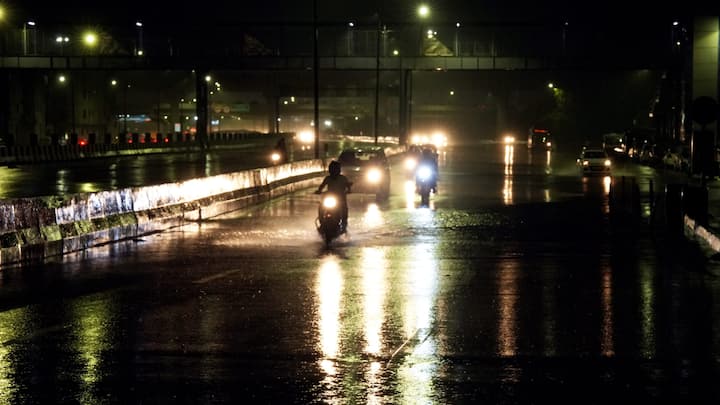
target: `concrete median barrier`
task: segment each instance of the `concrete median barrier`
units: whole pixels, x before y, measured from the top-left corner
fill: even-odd
[[[271,167],[255,169],[174,183],[143,187],[73,195],[64,198],[49,197],[0,200],[0,267],[33,262],[43,262],[48,258],[109,243],[132,238],[182,225],[189,221],[198,221],[256,204],[287,193],[318,185],[326,170],[321,160],[307,160]]]

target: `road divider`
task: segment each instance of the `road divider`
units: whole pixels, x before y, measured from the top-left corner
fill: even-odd
[[[316,187],[325,173],[325,166],[322,160],[315,159],[178,182],[144,187],[78,194],[65,197],[46,197],[0,200],[0,266],[42,262],[49,258],[109,243],[135,238],[185,224],[189,221],[199,221],[265,201],[284,194],[311,187]]]

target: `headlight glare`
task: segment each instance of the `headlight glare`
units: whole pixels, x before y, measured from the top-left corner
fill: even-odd
[[[337,200],[335,197],[331,196],[328,196],[323,199],[323,206],[326,208],[335,208],[337,205]]]

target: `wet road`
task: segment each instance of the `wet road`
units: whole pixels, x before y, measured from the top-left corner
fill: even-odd
[[[151,403],[403,403],[407,404],[483,402],[500,403],[563,401],[582,402],[699,400],[716,403],[720,398],[720,300],[719,265],[709,260],[695,245],[664,236],[661,230],[644,225],[633,230],[609,222],[608,182],[601,177],[583,180],[576,172],[573,155],[529,155],[524,147],[485,146],[453,149],[441,155],[439,191],[428,208],[419,208],[416,196],[406,194],[401,166],[393,171],[392,197],[378,206],[370,195],[350,194],[350,234],[327,250],[313,228],[317,196],[306,191],[245,211],[128,242],[104,246],[42,266],[0,271],[0,403],[81,403],[104,404]],[[655,175],[651,169],[628,166],[615,172],[647,178]]]

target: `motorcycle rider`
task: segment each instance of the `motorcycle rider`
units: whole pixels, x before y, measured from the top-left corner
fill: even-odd
[[[421,157],[417,167],[425,165],[431,168],[432,172],[432,192],[437,194],[437,187],[438,169],[438,165],[437,158],[435,153],[432,149],[428,148],[423,148]]]
[[[342,213],[342,229],[344,233],[347,230],[348,216],[347,192],[349,194],[352,183],[348,179],[348,178],[341,174],[341,166],[340,162],[332,160],[328,166],[329,175],[325,177],[315,193],[318,194],[322,193],[324,187],[327,187],[327,191],[337,196],[341,205]]]

